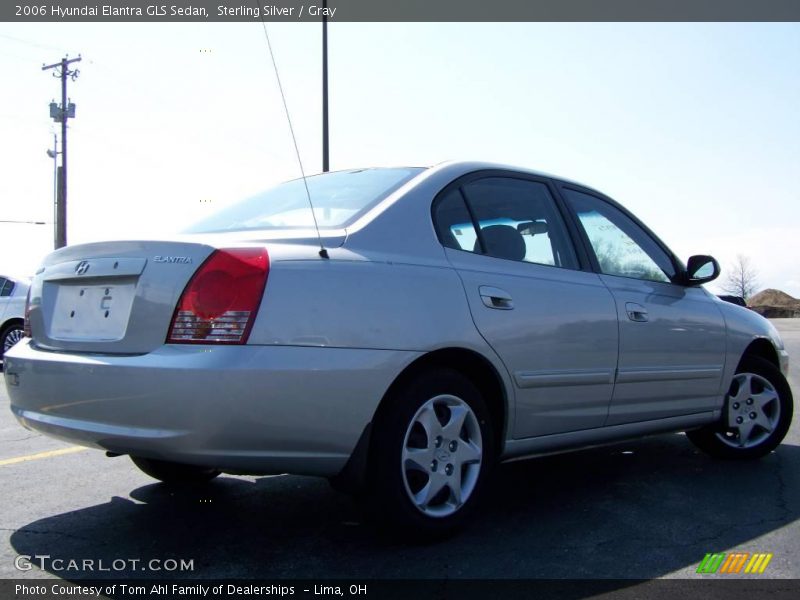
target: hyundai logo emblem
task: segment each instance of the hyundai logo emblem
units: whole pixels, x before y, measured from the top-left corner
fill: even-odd
[[[74,272],[78,275],[82,275],[86,273],[89,269],[90,268],[90,264],[86,261],[80,261],[76,267]]]
[[[436,450],[435,451],[434,455],[436,459],[442,462],[448,461],[452,455],[446,450],[441,448]]]

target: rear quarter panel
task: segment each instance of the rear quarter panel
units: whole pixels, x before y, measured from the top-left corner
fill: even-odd
[[[263,344],[311,345],[336,347],[426,351],[455,346],[474,350],[499,362],[474,326],[461,280],[447,259],[432,225],[431,205],[435,195],[470,165],[454,165],[430,170],[394,194],[348,229],[346,239],[341,247],[328,249],[330,260],[320,258],[313,247],[269,246],[271,268],[259,314],[250,336],[250,343]]]
[[[332,252],[331,260],[277,260],[272,263],[264,299],[250,337],[250,344],[302,345],[395,350],[427,351],[453,346],[482,349],[483,344],[473,325],[460,280],[452,268],[378,262],[371,260],[338,260]]]
[[[424,353],[447,348],[469,349],[487,360],[502,379],[506,405],[506,431],[513,431],[515,392],[506,367],[479,333],[474,325],[461,279],[448,261],[434,231],[431,216],[431,205],[435,195],[472,165],[459,165],[433,169],[400,190],[348,229],[346,239],[341,247],[328,248],[329,260],[320,258],[316,249],[306,246],[269,246],[271,267],[263,300],[249,339],[250,344],[289,345],[409,351]]]

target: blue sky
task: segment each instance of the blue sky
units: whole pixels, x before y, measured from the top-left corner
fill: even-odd
[[[647,223],[683,258],[699,253],[713,253],[726,268],[739,253],[750,257],[763,287],[778,287],[800,298],[800,111],[800,24],[454,24],[376,24],[332,23],[329,28],[331,93],[331,168],[379,165],[428,165],[451,159],[476,159],[512,163],[580,180],[618,199]],[[60,93],[57,82],[40,65],[82,53],[81,76],[69,89],[78,114],[70,124],[70,244],[106,238],[163,235],[237,199],[299,174],[260,24],[0,24],[0,62],[4,71],[0,110],[0,220],[52,220],[53,163],[45,154],[56,126],[48,117],[48,103]],[[319,24],[269,24],[269,28],[305,166],[308,173],[320,171],[320,28]],[[52,246],[52,227],[0,223],[0,271],[30,271]]]

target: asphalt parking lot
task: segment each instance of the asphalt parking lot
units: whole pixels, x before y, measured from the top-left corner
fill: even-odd
[[[138,471],[126,457],[106,458],[102,452],[75,448],[21,428],[9,413],[5,385],[0,386],[0,532],[0,578],[61,578],[71,580],[95,577],[136,578],[453,578],[697,578],[696,567],[707,552],[770,552],[775,555],[763,577],[800,579],[800,426],[798,417],[780,449],[761,461],[750,463],[716,461],[698,452],[682,434],[667,435],[601,448],[504,465],[497,472],[495,485],[477,522],[457,538],[429,546],[411,546],[384,539],[365,525],[353,500],[332,490],[325,480],[295,476],[255,477],[222,476],[204,488],[181,492],[159,484]],[[800,393],[800,320],[775,320],[794,360],[791,381],[796,398]],[[191,572],[152,571],[142,565],[152,560],[193,560]],[[122,558],[125,568],[111,572],[89,572],[79,567],[84,560],[102,561],[107,566]],[[18,555],[49,555],[48,562],[20,572],[16,567]]]

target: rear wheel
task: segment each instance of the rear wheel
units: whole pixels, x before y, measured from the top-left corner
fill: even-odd
[[[22,322],[12,322],[5,327],[0,334],[0,359],[2,359],[7,351],[24,337],[23,326]]]
[[[220,471],[206,467],[171,462],[141,457],[131,456],[130,458],[137,467],[146,474],[165,483],[176,484],[194,484],[207,482],[219,475]]]
[[[775,449],[785,436],[791,423],[793,411],[793,400],[790,388],[781,372],[771,363],[758,357],[746,356],[741,362],[725,400],[722,418],[719,423],[696,431],[686,432],[689,439],[702,450],[714,456],[733,459],[747,459],[760,458]]]
[[[495,458],[493,433],[487,408],[479,391],[471,381],[454,370],[439,369],[426,372],[396,389],[376,417],[371,440],[372,454],[369,466],[370,481],[367,496],[369,512],[383,524],[407,537],[430,539],[447,535],[462,526],[478,502]]]

